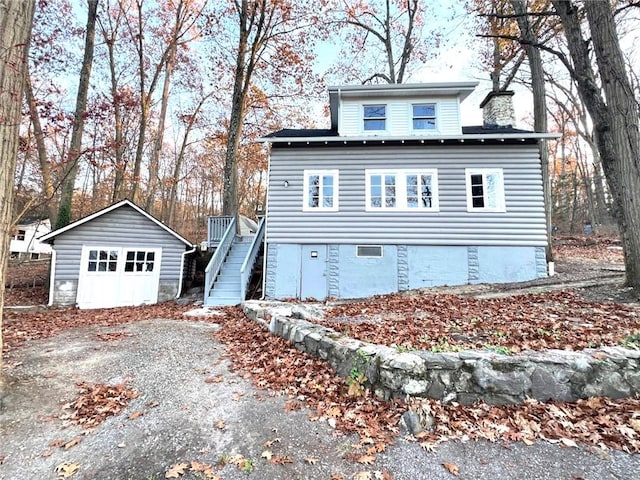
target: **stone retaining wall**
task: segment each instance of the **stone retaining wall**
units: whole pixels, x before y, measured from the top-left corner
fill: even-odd
[[[320,318],[323,312],[308,305],[280,304],[251,301],[243,303],[243,308],[248,317],[264,324],[273,333],[291,342],[297,349],[328,361],[340,376],[347,377],[354,367],[368,378],[367,385],[379,397],[385,399],[408,395],[434,398],[447,402],[472,403],[480,399],[491,404],[519,403],[530,397],[543,401],[550,399],[573,400],[594,396],[605,396],[613,398],[629,397],[640,393],[640,351],[616,347],[605,347],[577,352],[557,350],[538,352],[531,351],[515,355],[503,355],[484,350],[438,353],[423,351],[399,352],[393,348],[355,340],[331,329],[309,322],[305,318]]]

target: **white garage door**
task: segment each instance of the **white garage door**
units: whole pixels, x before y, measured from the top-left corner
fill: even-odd
[[[162,251],[160,248],[83,246],[82,251],[76,302],[81,309],[114,307],[156,303],[158,296],[159,277]]]

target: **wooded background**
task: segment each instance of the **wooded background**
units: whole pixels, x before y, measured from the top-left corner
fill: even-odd
[[[490,89],[529,88],[538,107],[534,114],[518,119],[521,127],[562,133],[561,140],[547,143],[551,223],[562,232],[582,232],[587,223],[606,231],[615,230],[612,203],[600,157],[594,124],[576,82],[561,17],[553,10],[565,2],[510,0],[469,0],[461,6],[422,0],[320,1],[268,0],[87,0],[36,1],[15,177],[13,223],[26,216],[48,217],[59,227],[123,198],[129,198],[194,242],[205,239],[206,216],[237,211],[250,216],[265,202],[267,148],[254,140],[281,127],[327,127],[327,84],[422,82],[421,69],[452,42],[463,38],[477,54],[473,66]],[[614,2],[612,11],[635,101],[638,95],[637,56],[633,46],[639,11],[635,2]],[[330,65],[321,58],[330,50],[334,52]],[[581,13],[576,19],[587,28],[586,16]],[[427,81],[457,80],[443,77]]]

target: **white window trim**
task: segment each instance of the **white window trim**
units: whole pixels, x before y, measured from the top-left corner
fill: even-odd
[[[467,212],[506,212],[506,207],[504,183],[504,176],[502,168],[466,168],[465,171],[466,189],[467,201]],[[485,204],[487,204],[486,197],[486,176],[489,174],[495,174],[499,176],[498,197],[498,207],[494,208],[490,207],[474,207],[472,202],[471,181],[471,175],[482,175],[483,179],[483,184]]]
[[[303,188],[303,206],[302,210],[306,212],[312,212],[321,211],[328,212],[333,211],[335,212],[339,210],[339,169],[332,169],[330,170],[304,170],[303,175],[304,175]],[[318,207],[309,207],[309,177],[315,175],[324,176],[329,175],[333,176],[333,184],[334,188],[333,195],[333,207],[324,207],[322,199],[323,189],[321,184],[320,187],[320,199]]]
[[[414,135],[426,135],[435,134],[439,133],[440,129],[439,110],[439,103],[435,101],[425,101],[423,102],[411,102],[409,110],[409,125],[411,130]],[[435,128],[431,130],[425,129],[414,129],[413,126],[414,115],[413,114],[413,107],[421,105],[430,105],[430,103],[434,105]]]
[[[360,112],[361,130],[363,134],[377,134],[381,132],[387,132],[389,123],[389,104],[385,103],[367,103],[365,104],[361,104]],[[365,117],[365,107],[369,107],[372,106],[385,106],[385,114],[384,118],[385,128],[378,130],[366,130],[364,125],[367,118],[371,119],[382,118],[380,117]]]
[[[81,253],[80,274],[89,275],[109,275],[111,276],[120,274],[121,267],[122,246],[87,245],[83,245]],[[88,271],[89,253],[91,250],[102,251],[116,251],[118,256],[116,262],[116,270],[110,271],[111,270],[101,271],[97,270],[93,271]],[[97,263],[100,260],[96,260]]]
[[[439,212],[439,200],[438,173],[437,169],[365,169],[365,211],[370,212],[388,211],[389,212]],[[419,175],[431,175],[432,179],[432,207],[408,207],[406,204],[406,176],[411,174]],[[380,207],[371,207],[371,177],[374,175],[396,175],[396,179],[401,178],[402,181],[396,181],[396,207],[387,207],[385,204]]]

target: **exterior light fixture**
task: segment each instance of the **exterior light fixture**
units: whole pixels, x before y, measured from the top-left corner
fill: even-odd
[[[283,183],[284,188],[288,188],[289,187],[289,183],[288,180],[285,180]]]

